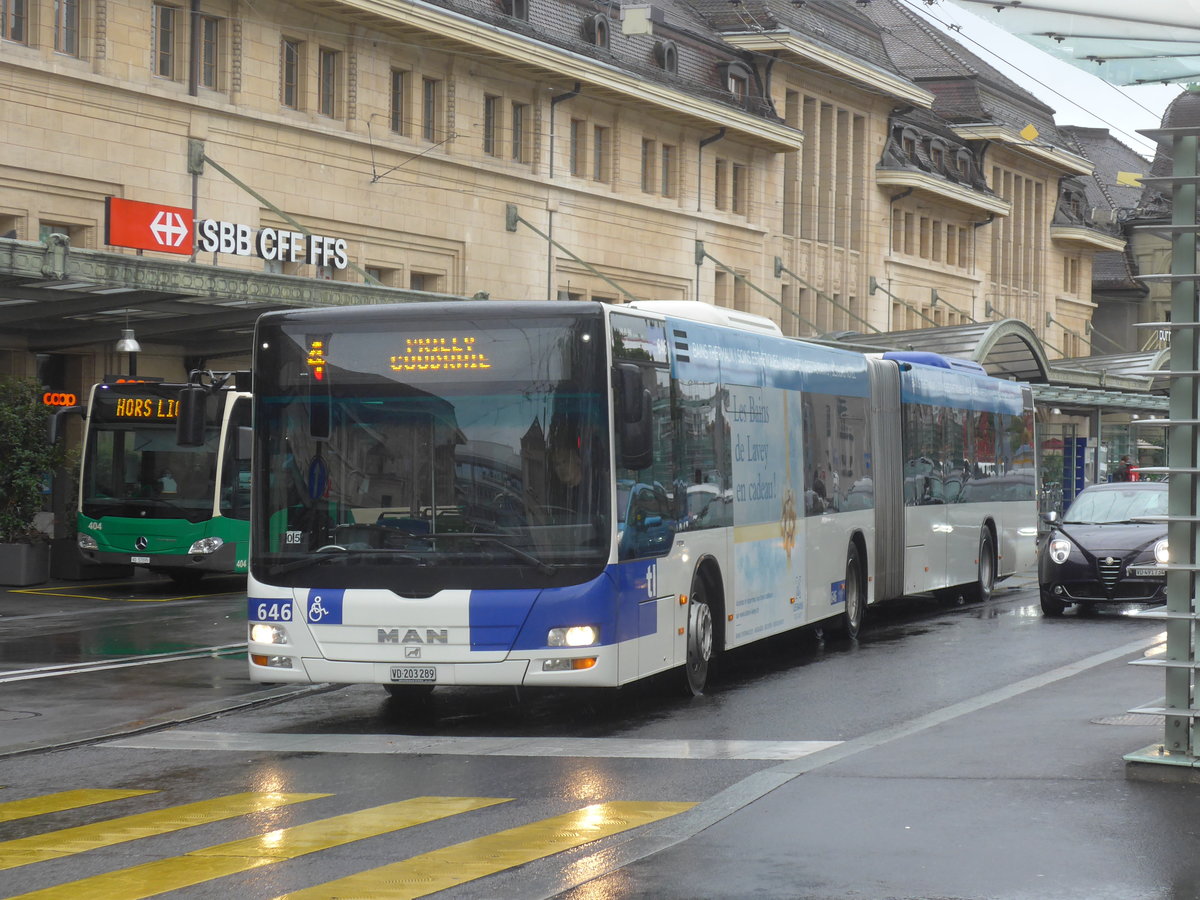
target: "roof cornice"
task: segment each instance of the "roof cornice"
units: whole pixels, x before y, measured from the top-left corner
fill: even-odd
[[[452,11],[413,0],[337,0],[338,6],[436,36],[439,43],[452,42],[484,55],[505,60],[525,69],[534,68],[551,78],[555,77],[600,88],[604,93],[645,104],[713,126],[725,128],[746,139],[762,143],[777,151],[793,150],[803,146],[803,134],[796,129],[667,86],[644,80],[619,68]]]
[[[959,138],[966,141],[991,141],[1004,144],[1015,151],[1032,157],[1064,172],[1089,176],[1094,170],[1094,164],[1085,158],[1063,148],[1048,144],[1035,143],[1026,139],[1010,127],[987,122],[975,124],[951,124],[950,127]]]
[[[752,51],[782,51],[830,70],[867,88],[884,93],[913,105],[928,109],[932,107],[935,95],[903,77],[804,39],[789,31],[742,33],[722,33],[722,38],[733,46]]]
[[[899,169],[876,169],[876,184],[882,186],[895,186],[907,188],[935,196],[939,199],[967,207],[976,211],[1001,216],[1008,216],[1011,212],[1012,205],[1009,201],[960,186],[935,176],[919,171]]]
[[[1083,245],[1092,249],[1108,251],[1123,251],[1126,245],[1126,240],[1087,227],[1075,225],[1056,225],[1052,224],[1049,229],[1049,235],[1054,242],[1076,245]]]

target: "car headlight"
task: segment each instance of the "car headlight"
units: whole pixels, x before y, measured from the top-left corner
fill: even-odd
[[[1053,538],[1048,542],[1047,549],[1050,557],[1053,562],[1057,564],[1065,563],[1070,555],[1072,545],[1070,541],[1062,538]]]
[[[189,554],[204,555],[208,555],[216,552],[224,543],[223,539],[219,537],[214,536],[202,538],[196,541],[189,548]]]
[[[1168,541],[1164,538],[1156,543],[1153,550],[1155,561],[1161,565],[1166,565],[1170,560],[1168,545]]]

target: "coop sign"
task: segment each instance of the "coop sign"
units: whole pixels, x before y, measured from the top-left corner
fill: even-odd
[[[206,219],[195,223],[197,252],[231,254],[241,256],[257,256],[265,260],[287,263],[299,263],[343,269],[348,267],[347,243],[345,239],[266,227],[256,231],[248,225],[218,220]]]

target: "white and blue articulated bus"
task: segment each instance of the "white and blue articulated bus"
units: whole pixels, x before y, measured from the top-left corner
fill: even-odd
[[[996,579],[1032,565],[1036,532],[1031,395],[1028,386],[987,376],[982,369],[928,354],[867,355],[783,337],[770,321],[689,301],[635,304],[472,301],[278,312],[262,316],[256,331],[252,530],[249,587],[249,669],[256,682],[378,683],[400,697],[438,685],[617,686],[672,670],[685,692],[702,692],[715,654],[813,622],[856,635],[868,605],[904,594],[948,589],[988,597]]]

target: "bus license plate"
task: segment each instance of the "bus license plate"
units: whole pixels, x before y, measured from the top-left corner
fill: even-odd
[[[395,683],[434,683],[437,679],[437,671],[435,667],[429,666],[392,666],[391,671],[391,681]]]
[[[1129,567],[1128,572],[1135,577],[1160,577],[1166,574],[1165,569],[1160,567]]]
[[[150,557],[138,556],[133,556],[129,559],[131,564],[150,564]]]

